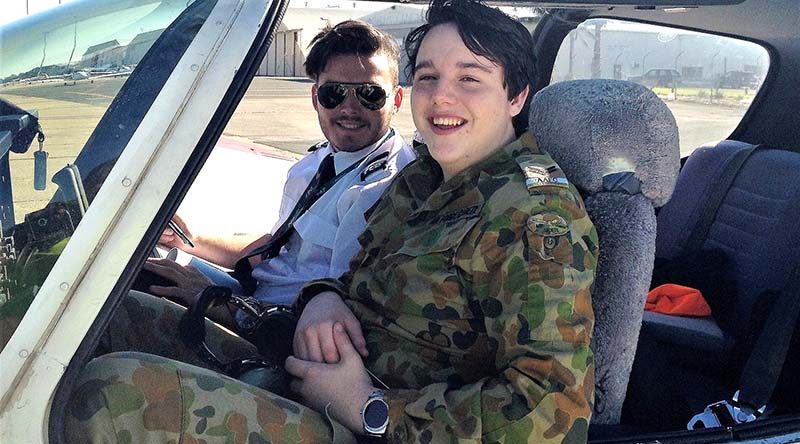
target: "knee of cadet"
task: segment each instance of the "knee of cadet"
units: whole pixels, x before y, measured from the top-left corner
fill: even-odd
[[[138,396],[132,377],[137,368],[141,368],[144,362],[167,362],[166,358],[134,352],[117,352],[95,358],[82,370],[70,397],[66,413],[74,420],[81,421],[87,421],[100,411],[109,407],[107,404],[110,398],[120,402],[125,402],[124,397],[131,397],[130,402],[135,403]],[[107,396],[110,390],[114,392],[112,397]]]

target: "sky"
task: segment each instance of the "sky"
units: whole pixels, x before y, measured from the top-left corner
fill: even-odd
[[[56,7],[60,4],[64,4],[77,0],[0,0],[0,25],[22,18],[26,16],[26,4],[31,15],[51,8]],[[348,5],[353,1],[344,2],[321,0],[291,0],[290,6],[295,7],[301,7],[305,6],[314,7],[323,7],[330,3],[340,3]],[[367,5],[367,8],[381,8],[386,7],[386,5]],[[360,8],[366,7],[358,2]]]
[[[22,18],[26,16],[26,4],[31,15],[53,7],[57,7],[60,3],[65,4],[76,0],[0,0],[1,5],[0,8],[0,24],[2,24]]]

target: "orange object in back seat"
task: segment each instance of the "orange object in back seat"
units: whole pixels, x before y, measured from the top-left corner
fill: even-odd
[[[708,316],[712,313],[708,304],[699,290],[689,287],[673,284],[664,284],[655,288],[649,292],[646,301],[645,310],[670,315],[700,317]]]

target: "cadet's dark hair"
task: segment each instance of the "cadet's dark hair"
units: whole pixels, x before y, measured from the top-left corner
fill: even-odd
[[[507,89],[509,100],[523,91],[526,86],[532,86],[536,75],[535,59],[533,51],[533,41],[530,33],[520,22],[501,11],[476,0],[432,0],[426,15],[426,23],[411,31],[405,39],[405,47],[409,61],[405,71],[409,78],[413,78],[416,66],[417,55],[421,44],[428,32],[435,26],[450,23],[455,25],[462,40],[467,48],[476,55],[484,57],[502,67],[504,75],[504,85]],[[522,110],[513,120],[515,130],[518,136],[527,129],[529,108],[533,91],[530,91]]]
[[[339,55],[353,55],[370,57],[377,54],[384,54],[389,59],[393,85],[398,83],[399,59],[400,49],[394,38],[370,24],[359,20],[348,20],[333,26],[328,25],[313,38],[310,45],[311,49],[304,63],[305,70],[308,77],[317,82],[320,74],[324,70],[330,58]]]

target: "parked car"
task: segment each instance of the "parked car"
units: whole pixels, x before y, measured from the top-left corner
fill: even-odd
[[[741,71],[728,71],[719,78],[719,88],[726,88],[737,89],[748,88],[757,88],[759,84],[759,77],[756,73]]]
[[[680,85],[681,75],[676,69],[650,69],[643,75],[630,77],[628,80],[647,86],[651,88],[656,87],[676,87]]]
[[[0,97],[11,104],[0,120],[0,441],[4,443],[63,443],[63,409],[79,372],[95,354],[99,338],[175,210],[198,183],[195,178],[220,150],[249,152],[221,135],[262,62],[288,8],[288,0],[197,0],[191,3],[162,0],[83,0],[0,27]],[[641,66],[643,58],[693,63],[711,73],[742,55],[742,64],[763,64],[765,75],[748,106],[715,105],[698,100],[670,104],[681,133],[682,168],[672,200],[659,212],[655,253],[684,273],[711,277],[712,316],[685,318],[646,314],[628,348],[614,353],[636,353],[622,411],[619,422],[589,426],[590,443],[787,443],[800,441],[800,387],[796,381],[800,338],[791,296],[797,296],[800,258],[796,217],[800,208],[800,126],[793,117],[800,106],[800,4],[794,0],[601,0],[503,1],[509,13],[531,13],[530,6],[542,7],[530,23],[536,43],[537,91],[549,85],[554,78],[594,78],[597,71],[613,76],[613,65]],[[118,62],[135,67],[129,76],[100,79],[78,91],[59,82],[12,82],[35,75],[42,64],[43,41],[47,40],[47,64],[66,70],[91,48],[96,58],[123,56],[113,43],[138,41],[152,37],[152,46],[137,59]],[[650,87],[679,85],[681,75],[673,69],[651,69],[637,81]],[[757,384],[775,379],[766,409],[741,403]],[[280,177],[290,161],[276,158],[265,161],[259,181]],[[259,97],[261,107],[286,107],[281,91],[265,89]],[[241,158],[241,168],[226,165],[220,172],[233,181],[253,158]],[[280,199],[280,188],[264,186],[259,205]],[[683,248],[700,225],[708,226],[693,242],[701,247],[690,256]],[[265,129],[296,124],[285,118],[262,119]],[[762,344],[786,344],[781,357],[767,352]],[[702,415],[704,427],[686,428],[695,414]],[[679,34],[710,41],[711,53],[696,41]],[[595,404],[600,407],[608,395],[598,390]],[[245,200],[251,197],[226,190],[227,195]],[[725,166],[737,158],[738,171]],[[729,188],[718,176],[726,170]],[[400,10],[407,5],[379,2]]]

